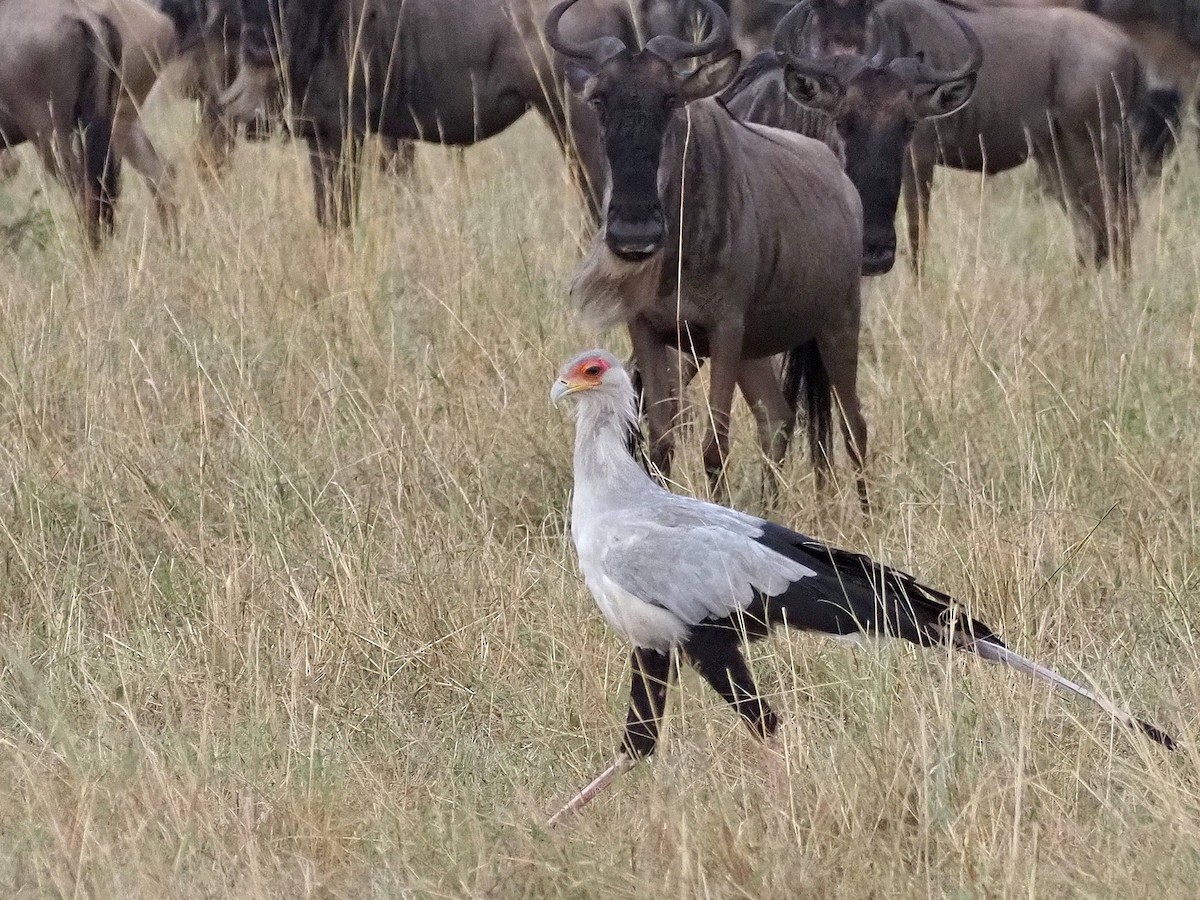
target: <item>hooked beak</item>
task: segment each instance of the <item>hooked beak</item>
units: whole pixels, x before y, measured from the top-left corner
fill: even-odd
[[[562,399],[568,396],[591,388],[590,384],[579,382],[570,382],[560,378],[553,385],[550,392],[550,399],[553,405],[557,406]]]

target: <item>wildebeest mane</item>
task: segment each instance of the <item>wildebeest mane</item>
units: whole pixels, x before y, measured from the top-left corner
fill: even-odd
[[[773,50],[767,50],[758,54],[746,64],[731,83],[716,97],[717,101],[735,120],[788,130],[826,143],[840,157],[843,150],[835,132],[832,119],[823,113],[803,107],[788,94],[783,82],[783,67]]]
[[[717,97],[718,101],[727,108],[727,104],[745,90],[762,75],[766,73],[782,70],[782,66],[773,50],[764,50],[756,55],[747,63],[743,66],[734,79]]]

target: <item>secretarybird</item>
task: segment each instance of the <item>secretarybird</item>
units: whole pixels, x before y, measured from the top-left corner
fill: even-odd
[[[637,421],[635,392],[627,372],[611,353],[596,349],[578,355],[562,368],[549,396],[554,403],[574,399],[577,414],[571,530],[585,582],[609,624],[633,643],[631,697],[622,747],[613,763],[550,821],[583,806],[635,760],[654,752],[673,670],[671,652],[676,648],[762,739],[775,733],[779,719],[759,694],[740,645],[764,638],[776,624],[838,637],[897,637],[925,647],[949,647],[1006,665],[1096,703],[1110,715],[1170,749],[1176,748],[1172,736],[1111,703],[1108,699],[1007,648],[992,629],[964,613],[949,596],[865,556],[838,549],[765,520],[704,501],[673,494],[649,477],[629,452],[628,436]]]

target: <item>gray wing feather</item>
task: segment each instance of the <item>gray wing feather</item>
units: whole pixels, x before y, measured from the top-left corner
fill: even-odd
[[[780,594],[794,581],[817,574],[812,570],[778,553],[756,540],[763,533],[758,519],[711,505],[698,509],[692,502],[657,505],[651,510],[626,510],[610,514],[593,538],[601,544],[595,552],[608,577],[639,599],[665,608],[691,626],[708,619],[721,619],[747,607],[759,592],[769,596]]]

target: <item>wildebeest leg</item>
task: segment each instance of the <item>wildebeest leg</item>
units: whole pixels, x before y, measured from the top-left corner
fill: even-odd
[[[163,161],[152,144],[135,109],[123,102],[118,112],[113,129],[113,142],[116,152],[134,168],[146,181],[152,193],[162,227],[173,239],[177,237],[177,206],[174,195],[174,169],[170,164]]]
[[[1109,256],[1108,237],[1104,222],[1102,204],[1099,218],[1093,218],[1085,183],[1099,179],[1098,168],[1094,159],[1081,171],[1079,166],[1077,143],[1068,132],[1055,126],[1050,142],[1036,144],[1034,153],[1038,164],[1040,179],[1046,191],[1057,200],[1069,218],[1075,238],[1077,256],[1080,266],[1101,265]]]
[[[103,238],[113,232],[116,200],[119,194],[120,159],[112,150],[112,120],[99,111],[94,111],[74,122],[55,111],[51,125],[41,132],[35,143],[39,156],[50,173],[61,180],[74,195],[89,245],[93,248],[98,247]]]
[[[684,647],[684,652],[689,662],[723,699],[735,709],[756,736],[763,738],[773,735],[778,727],[778,718],[761,696],[741,649],[741,636],[738,630],[727,626],[703,625],[694,628]]]
[[[712,329],[709,336],[711,365],[709,406],[710,432],[704,446],[703,457],[712,495],[720,498],[726,496],[725,467],[729,446],[729,433],[734,395],[743,361],[742,356],[744,324],[740,317],[731,318]]]
[[[738,379],[739,386],[756,419],[761,447],[766,463],[764,474],[764,501],[773,504],[779,495],[778,468],[782,463],[789,445],[796,413],[783,395],[774,358],[743,360]]]
[[[12,179],[18,174],[20,167],[20,159],[14,150],[4,147],[0,147],[0,182],[6,182]]]
[[[675,432],[680,410],[676,355],[675,348],[666,346],[651,326],[639,317],[628,325],[638,370],[641,375],[645,408],[649,427],[650,463],[663,477],[669,476],[674,447]]]
[[[233,149],[235,141],[235,125],[223,115],[214,91],[204,91],[200,98],[200,118],[198,139],[195,154],[201,172],[214,176],[224,168]]]
[[[380,137],[381,146],[380,169],[386,175],[400,179],[406,179],[411,176],[415,163],[416,145],[413,141],[385,136]]]
[[[868,438],[868,427],[862,411],[857,385],[859,346],[859,324],[857,319],[845,328],[820,335],[817,339],[817,346],[834,396],[840,409],[842,429],[847,451],[856,470],[856,487],[863,513],[869,515],[870,507],[864,470]]]
[[[361,137],[352,136],[346,141],[328,132],[319,132],[309,138],[310,162],[312,171],[317,220],[324,227],[338,226],[347,228],[352,222],[357,194],[358,166],[362,141]]]
[[[903,195],[911,258],[910,267],[919,278],[923,272],[924,237],[927,229],[931,195],[935,166],[935,161],[932,153],[914,146],[905,156],[903,172]]]
[[[1110,233],[1106,214],[1102,168],[1098,163],[1099,148],[1095,148],[1090,140],[1071,133],[1062,133],[1060,141],[1059,150],[1061,154],[1068,200],[1081,227],[1087,234],[1091,249],[1090,262],[1098,268],[1104,265],[1111,255]]]
[[[1132,266],[1131,234],[1136,218],[1135,188],[1131,174],[1131,139],[1126,126],[1119,122],[1106,124],[1102,138],[1094,138],[1091,133],[1071,132],[1062,136],[1061,151],[1072,201],[1078,207],[1081,220],[1089,228],[1093,250],[1093,263],[1099,268],[1111,257],[1118,274],[1126,276]]]

